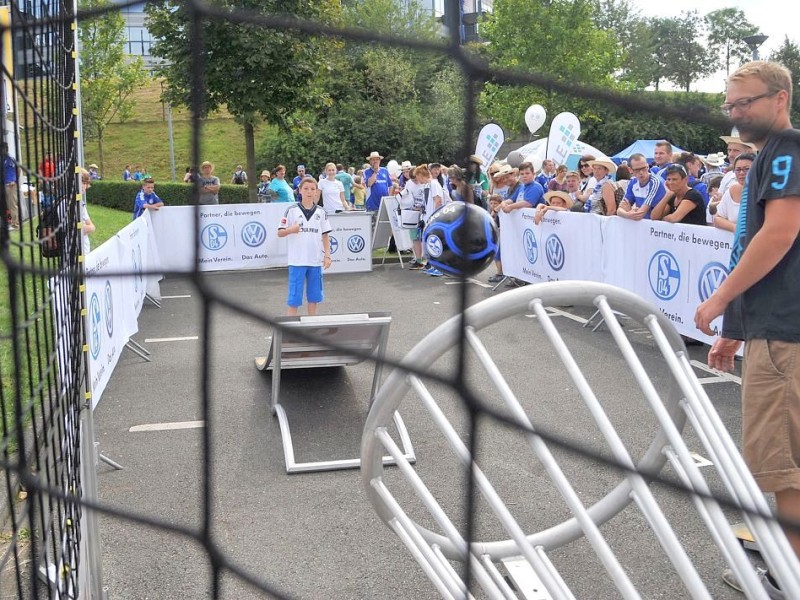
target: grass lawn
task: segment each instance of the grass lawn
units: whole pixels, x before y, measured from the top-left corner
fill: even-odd
[[[104,134],[104,174],[105,179],[120,180],[125,164],[144,166],[158,180],[169,181],[171,176],[168,126],[165,109],[160,101],[161,85],[159,80],[152,80],[133,94],[136,104],[132,118],[124,123],[110,123]],[[209,116],[203,123],[201,160],[210,160],[216,165],[215,174],[225,182],[229,182],[236,165],[246,163],[246,153],[242,128],[226,111],[222,110]],[[190,165],[191,147],[191,115],[186,109],[176,109],[172,111],[177,181],[182,181],[186,167]],[[84,145],[86,164],[99,163],[99,152],[96,140],[86,140]],[[272,129],[263,125],[256,128],[256,147],[260,136],[269,134]]]

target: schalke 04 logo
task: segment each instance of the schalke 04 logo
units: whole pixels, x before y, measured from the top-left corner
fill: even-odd
[[[718,262],[712,262],[705,265],[701,271],[698,281],[698,296],[703,303],[716,291],[725,280],[729,274],[727,267]]]
[[[435,258],[440,257],[443,251],[443,244],[441,240],[437,235],[432,234],[427,237],[426,244],[426,249],[429,255]]]
[[[330,251],[332,255],[335,254],[338,249],[339,245],[337,238],[331,235],[329,237],[330,247]]]
[[[92,358],[96,360],[99,355],[102,341],[102,331],[101,327],[102,315],[99,298],[96,293],[93,293],[89,305],[90,327],[90,346]]]
[[[648,271],[648,277],[651,289],[656,296],[663,300],[669,300],[676,296],[680,286],[681,278],[679,263],[672,254],[663,250],[659,250],[653,255],[649,264]]]
[[[222,249],[226,244],[228,240],[228,234],[226,230],[222,225],[216,223],[212,223],[204,227],[201,233],[201,244],[207,249],[211,251],[217,251]]]
[[[263,244],[266,239],[266,229],[260,222],[252,221],[244,225],[241,231],[242,242],[250,247],[257,247]]]
[[[528,262],[532,265],[536,263],[538,259],[538,246],[533,231],[530,229],[525,229],[523,236],[523,245]]]
[[[547,239],[545,243],[546,257],[548,263],[553,270],[558,271],[563,268],[565,261],[565,250],[563,244],[560,239],[556,234],[551,234]]]
[[[109,280],[107,280],[105,284],[104,301],[106,330],[109,337],[113,337],[113,299],[112,288]]]
[[[365,246],[365,242],[364,238],[360,235],[355,234],[349,237],[347,243],[348,250],[353,253],[359,253],[363,251]]]

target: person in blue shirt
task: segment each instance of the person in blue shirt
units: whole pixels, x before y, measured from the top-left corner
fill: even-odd
[[[535,179],[536,170],[534,166],[531,162],[523,162],[519,168],[520,185],[515,188],[513,194],[507,199],[502,202],[501,208],[504,212],[509,213],[516,209],[525,208],[534,208],[540,204],[544,204],[544,188]]]
[[[3,157],[3,173],[7,204],[6,208],[8,215],[9,228],[13,230],[19,229],[18,192],[18,177],[16,164],[13,158],[9,156],[7,143],[3,143],[2,147]]]
[[[634,220],[649,218],[650,210],[662,200],[666,194],[666,188],[663,180],[658,176],[653,174],[649,169],[646,158],[641,153],[636,153],[629,158],[629,166],[634,178],[628,186],[626,193],[617,210],[617,216]]]
[[[382,197],[390,195],[393,184],[390,173],[385,167],[381,167],[380,162],[385,158],[377,152],[373,150],[367,158],[370,167],[364,171],[364,180],[367,187],[366,211],[375,212],[379,210]]]
[[[132,176],[130,169],[130,164],[126,165],[125,166],[122,176],[123,176],[123,181],[127,181],[131,180]]]
[[[352,192],[353,178],[345,169],[344,164],[336,164],[337,174],[336,172],[335,179],[341,183],[343,187],[346,202],[353,206],[354,201],[352,197]]]
[[[299,186],[303,179],[306,175],[306,169],[304,164],[298,164],[296,168],[297,176],[294,177],[292,183],[292,188],[297,201],[301,201]]]
[[[290,202],[294,201],[294,196],[292,188],[285,180],[286,168],[284,165],[279,165],[274,168],[272,173],[273,177],[269,184],[269,190],[273,191],[276,194],[277,198],[273,199],[272,202]]]
[[[137,194],[134,202],[133,215],[133,220],[143,215],[145,210],[157,210],[164,206],[163,201],[155,194],[154,190],[155,184],[152,178],[143,180],[141,188]]]
[[[681,154],[676,164],[682,165],[688,173],[688,183],[690,187],[700,193],[704,200],[706,207],[709,202],[709,197],[707,184],[700,179],[700,174],[703,164],[699,157],[689,151]]]
[[[542,185],[543,189],[547,190],[550,182],[556,177],[557,171],[557,167],[555,161],[551,159],[544,159],[542,163],[542,169],[540,174],[536,177],[536,181]]]
[[[666,177],[666,168],[672,165],[672,145],[668,142],[663,140],[656,143],[653,151],[654,159],[654,164],[650,169],[651,173],[660,176],[663,181]]]

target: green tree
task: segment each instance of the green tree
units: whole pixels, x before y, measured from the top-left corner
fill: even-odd
[[[205,75],[205,113],[216,110],[223,106],[242,123],[245,138],[251,202],[256,200],[256,178],[254,125],[260,118],[285,130],[292,129],[298,112],[321,109],[331,101],[320,84],[329,56],[338,44],[331,39],[237,23],[222,19],[203,20]],[[161,71],[167,81],[166,100],[191,107],[191,8],[189,3],[173,0],[160,3],[147,4],[148,26],[156,41],[152,53],[166,61]],[[285,14],[326,23],[339,22],[341,12],[338,0],[219,0],[214,6],[234,10],[246,10],[260,14]]]
[[[707,60],[707,49],[697,40],[702,38],[703,31],[702,22],[695,10],[681,13],[680,17],[658,19],[654,33],[659,41],[658,59],[663,69],[663,77],[688,92],[692,83],[701,78],[712,73],[715,69],[716,65]]]
[[[124,48],[125,39],[123,18],[117,10],[91,19],[79,19],[79,52],[81,83],[81,112],[84,136],[88,139],[98,139],[100,173],[104,168],[104,158],[103,141],[105,129],[113,119],[123,122],[129,118],[135,105],[130,94],[148,78],[140,57],[126,59]],[[89,10],[111,6],[110,0],[81,0],[80,10]]]
[[[791,72],[793,84],[792,107],[792,120],[796,125],[800,120],[800,46],[785,36],[784,40],[781,46],[770,55],[769,60],[777,62],[783,65]]]
[[[492,66],[524,70],[547,74],[564,81],[602,85],[615,85],[613,74],[621,68],[621,52],[613,33],[599,28],[592,19],[596,11],[594,3],[588,0],[496,0],[492,13],[484,21],[481,29],[483,37],[489,42],[484,52]],[[480,111],[485,118],[497,121],[504,128],[513,132],[524,131],[524,114],[526,107],[535,102],[543,104],[551,115],[575,106],[573,99],[556,94],[549,90],[528,87],[502,86],[490,83],[485,86],[480,99]]]
[[[730,74],[730,67],[732,61],[746,62],[750,57],[750,51],[743,38],[758,33],[758,28],[749,22],[742,10],[735,8],[725,8],[708,13],[704,18],[708,33],[708,50],[716,56],[720,65],[724,65],[726,72],[726,76]]]

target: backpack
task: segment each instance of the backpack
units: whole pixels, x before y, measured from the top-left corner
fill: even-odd
[[[39,223],[37,226],[37,236],[39,241],[40,251],[43,257],[49,258],[60,257],[64,233],[63,229],[60,225],[60,220],[57,211],[58,206],[52,205],[41,214]]]
[[[244,171],[238,171],[240,172],[235,172],[233,177],[234,183],[234,184],[243,185],[245,182],[245,176]]]

